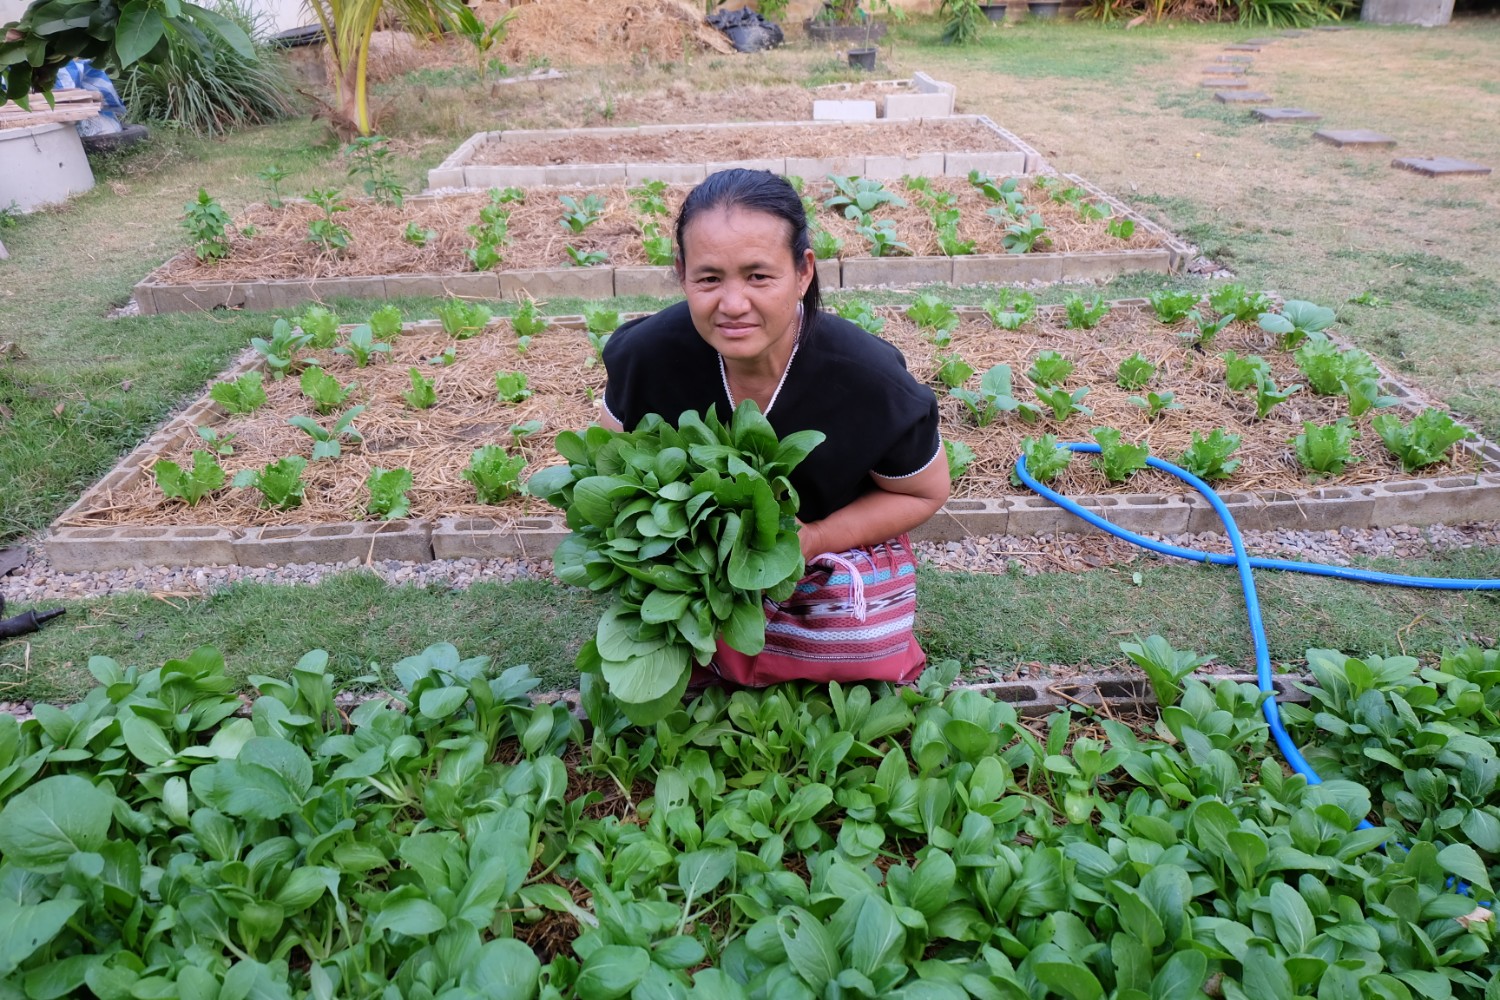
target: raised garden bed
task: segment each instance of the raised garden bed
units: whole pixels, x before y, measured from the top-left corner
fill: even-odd
[[[1024,141],[983,116],[953,116],[934,119],[878,121],[854,124],[837,122],[777,122],[489,132],[474,134],[427,176],[430,189],[634,182],[645,178],[696,181],[706,173],[729,166],[744,166],[809,177],[832,173],[882,177],[963,175],[976,168],[998,175],[1039,173],[1048,169],[1044,159]]]
[[[67,572],[136,565],[212,565],[546,554],[566,533],[556,510],[520,495],[497,505],[480,505],[462,474],[475,448],[509,442],[511,426],[538,419],[544,427],[512,449],[526,459],[525,475],[554,461],[552,435],[593,421],[605,378],[576,317],[537,335],[523,357],[508,322],[496,322],[475,338],[455,344],[456,360],[446,367],[427,363],[452,343],[436,323],[414,324],[394,342],[390,357],[361,370],[345,355],[312,352],[340,384],[359,383],[347,402],[368,407],[356,422],[365,438],[336,460],[308,463],[304,505],[288,512],[262,510],[256,490],[221,488],[193,507],[165,498],[148,470],[161,458],[188,467],[204,425],[238,436],[223,464],[230,473],[310,450],[310,440],[286,418],[313,413],[295,378],[264,381],[269,403],[255,414],[230,417],[206,395],[162,428],[59,518],[47,543],[52,564]],[[1109,426],[1174,462],[1196,432],[1222,427],[1243,437],[1238,470],[1217,485],[1245,528],[1362,527],[1500,518],[1500,448],[1481,440],[1462,443],[1420,475],[1404,473],[1369,428],[1369,414],[1356,419],[1355,463],[1342,475],[1315,480],[1298,467],[1287,442],[1307,420],[1328,424],[1348,410],[1344,398],[1301,392],[1256,420],[1253,395],[1227,389],[1220,350],[1266,356],[1277,386],[1300,380],[1290,355],[1269,349],[1270,335],[1238,321],[1221,331],[1211,352],[1201,354],[1180,338],[1190,325],[1162,326],[1139,301],[1121,302],[1092,330],[1067,329],[1061,308],[1045,308],[1014,332],[996,329],[983,311],[963,310],[949,348],[938,348],[897,309],[882,309],[885,336],[902,348],[916,377],[936,383],[940,354],[958,353],[979,372],[1000,361],[1013,367],[1016,398],[1035,402],[1024,373],[1042,349],[1058,351],[1076,365],[1065,388],[1088,388],[1093,414],[1028,423],[1009,413],[977,428],[961,402],[940,389],[944,437],[972,448],[976,456],[946,508],[918,533],[928,540],[953,540],[972,535],[1083,530],[1085,525],[1006,481],[1023,439],[1053,432],[1062,440],[1089,440],[1092,427]],[[1205,502],[1184,494],[1177,481],[1150,470],[1113,485],[1079,456],[1057,482],[1058,488],[1126,527],[1162,533],[1214,531],[1218,522]],[[376,467],[413,471],[410,518],[391,522],[362,519],[366,477]],[[1137,350],[1158,368],[1148,391],[1175,393],[1183,408],[1148,417],[1115,382],[1119,363]],[[413,366],[435,381],[436,407],[415,411],[402,402]],[[496,372],[526,372],[533,396],[515,405],[496,401]],[[1415,395],[1384,378],[1404,420],[1422,408]],[[262,368],[260,355],[247,355],[222,380]]]
[[[909,80],[897,80],[862,83],[837,83],[812,89],[815,99],[811,117],[815,120],[836,120],[861,116],[820,113],[819,101],[847,102],[854,101],[873,103],[874,117],[886,119],[925,119],[946,117],[955,113],[957,86],[933,79],[929,74],[919,71]]]
[[[308,241],[309,224],[320,212],[307,202],[288,202],[284,208],[252,207],[231,226],[228,258],[203,262],[186,249],[135,286],[136,299],[143,315],[212,309],[291,310],[306,302],[345,297],[380,299],[405,295],[452,295],[482,299],[571,296],[593,298],[640,294],[675,296],[681,293],[669,267],[651,265],[642,241],[643,227],[654,221],[665,233],[690,184],[669,185],[660,196],[669,215],[643,216],[626,183],[583,189],[527,189],[525,202],[507,205],[509,242],[500,248],[503,259],[494,269],[477,272],[466,254],[476,244],[468,230],[488,203],[488,195],[473,193],[410,198],[401,208],[361,199],[337,216],[349,233],[347,250],[334,256]],[[825,290],[883,284],[1018,282],[1098,279],[1126,272],[1177,270],[1188,258],[1188,248],[1161,228],[1082,179],[1069,175],[1049,180],[1055,192],[1072,191],[1113,218],[1082,219],[1078,207],[1033,189],[1031,178],[1017,179],[1027,212],[1040,213],[1048,232],[1031,253],[1005,252],[1006,224],[985,214],[992,203],[965,179],[940,177],[930,181],[934,191],[951,192],[959,199],[958,236],[974,242],[974,254],[944,256],[932,218],[904,186],[891,182],[890,190],[911,204],[881,208],[872,214],[895,223],[897,236],[910,247],[911,255],[874,257],[869,243],[838,210],[819,207],[813,220],[843,242],[836,256],[820,262],[820,281]],[[604,201],[598,220],[576,236],[559,223],[565,195],[576,203],[596,195]],[[605,263],[588,267],[570,266],[568,249],[606,254]],[[821,203],[835,192],[831,183],[807,177],[807,193]],[[1109,233],[1113,220],[1129,220],[1134,231],[1127,240]],[[420,247],[403,238],[408,226],[434,234]]]

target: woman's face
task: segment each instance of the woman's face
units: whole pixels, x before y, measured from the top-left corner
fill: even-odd
[[[810,249],[799,263],[792,256],[787,222],[770,214],[734,207],[710,209],[691,220],[683,232],[683,271],[680,277],[694,323],[699,335],[727,359],[750,361],[760,359],[774,346],[795,336],[798,304],[811,281],[815,264]]]

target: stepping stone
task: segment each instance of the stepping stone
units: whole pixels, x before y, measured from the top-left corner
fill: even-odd
[[[1250,45],[1263,46],[1273,44],[1276,40],[1273,38],[1258,38],[1254,39],[1248,39],[1242,44]]]
[[[1491,167],[1447,157],[1409,157],[1392,160],[1392,167],[1413,171],[1428,177],[1449,176],[1484,176],[1492,173]]]
[[[1202,71],[1205,75],[1245,75],[1248,71],[1248,67],[1242,65],[1224,64],[1217,64],[1204,67]]]
[[[1261,46],[1247,43],[1238,43],[1225,46],[1226,51],[1233,52],[1261,52]]]
[[[1313,30],[1325,32],[1341,32],[1350,30],[1349,26],[1339,25],[1321,25],[1315,27]]]
[[[1243,80],[1225,79],[1209,79],[1201,82],[1200,86],[1204,88],[1216,88],[1222,90],[1246,90],[1250,87],[1248,81]]]
[[[1246,55],[1220,55],[1215,58],[1215,62],[1220,63],[1243,64],[1250,64],[1254,62],[1254,57]]]
[[[1308,31],[1297,29],[1289,29],[1281,32],[1279,36],[1286,38],[1293,38],[1302,37],[1308,34]]]
[[[1215,100],[1225,104],[1258,103],[1270,103],[1272,99],[1271,95],[1261,92],[1245,90],[1241,91],[1221,91],[1214,95]]]
[[[1314,133],[1314,138],[1340,148],[1355,146],[1362,147],[1395,147],[1396,141],[1393,137],[1365,129],[1355,129],[1353,130],[1319,130]]]
[[[1316,121],[1321,119],[1321,115],[1310,111],[1294,108],[1259,108],[1251,110],[1251,114],[1257,119],[1267,122],[1283,122]]]

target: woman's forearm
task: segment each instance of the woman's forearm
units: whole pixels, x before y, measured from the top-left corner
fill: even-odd
[[[912,530],[926,521],[941,508],[946,499],[946,490],[943,496],[915,495],[891,492],[883,489],[875,489],[824,519],[803,525],[800,532],[801,548],[806,559],[825,552],[841,552],[852,548],[880,543]]]

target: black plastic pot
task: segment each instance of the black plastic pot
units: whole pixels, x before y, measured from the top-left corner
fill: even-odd
[[[869,47],[848,50],[848,64],[851,68],[855,68],[872,71],[875,67],[878,49],[874,47]]]
[[[1061,6],[1060,0],[1053,2],[1033,2],[1029,4],[1028,13],[1033,17],[1041,19],[1049,19],[1057,17]]]
[[[1007,12],[1007,4],[991,4],[983,7],[986,15],[990,22],[1002,22],[1006,20]]]

